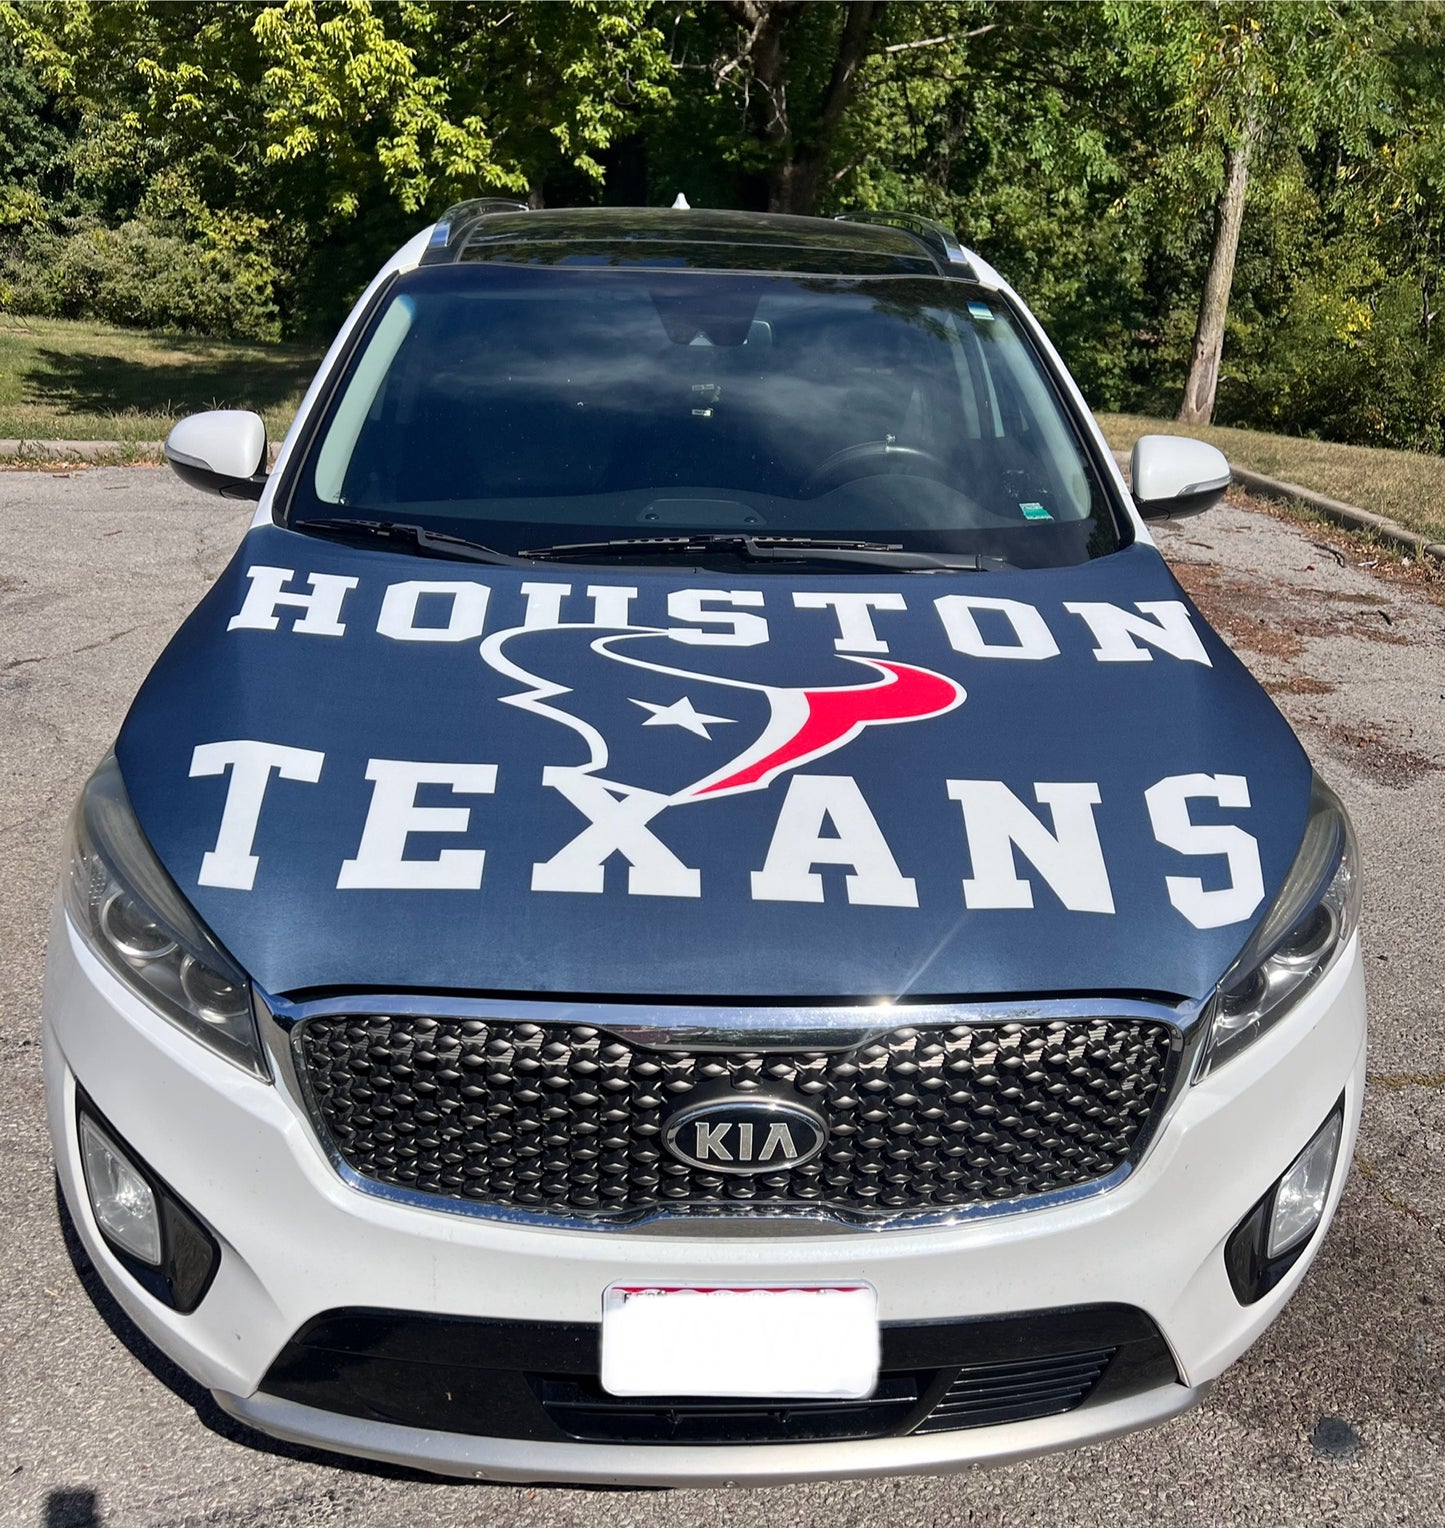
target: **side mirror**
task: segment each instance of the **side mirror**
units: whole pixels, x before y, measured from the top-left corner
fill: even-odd
[[[1144,435],[1134,445],[1131,461],[1131,485],[1135,503],[1144,519],[1177,519],[1199,514],[1217,503],[1231,482],[1231,470],[1225,457],[1216,447],[1195,439],[1164,435]]]
[[[167,439],[163,450],[168,463],[181,479],[196,488],[230,498],[259,500],[266,482],[267,435],[264,421],[254,412],[238,410],[215,410],[192,415],[177,422]]]

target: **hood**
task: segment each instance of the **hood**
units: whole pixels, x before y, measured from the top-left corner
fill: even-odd
[[[1192,607],[1153,548],[1141,544],[1075,568],[993,574],[701,574],[693,569],[503,569],[360,550],[267,526],[256,529],[150,673],[122,729],[116,752],[139,822],[171,876],[236,960],[272,995],[333,988],[709,999],[977,998],[1066,993],[1204,997],[1230,963],[1284,879],[1301,838],[1310,785],[1310,765],[1278,711]]]

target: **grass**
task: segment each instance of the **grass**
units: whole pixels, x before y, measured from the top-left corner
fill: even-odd
[[[274,441],[284,434],[315,369],[320,352],[307,347],[222,341],[113,327],[85,321],[26,319],[0,315],[0,439],[42,440],[75,439],[135,442],[162,440],[178,417],[212,407],[250,408],[261,414]]]
[[[1127,451],[1142,433],[1163,433],[1196,436],[1217,445],[1233,463],[1388,517],[1432,539],[1445,540],[1445,458],[1419,453],[1345,445],[1233,428],[1192,426],[1134,415],[1100,414],[1099,422],[1112,447]]]

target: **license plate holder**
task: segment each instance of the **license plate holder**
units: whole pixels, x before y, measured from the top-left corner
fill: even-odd
[[[603,1294],[601,1385],[616,1396],[761,1397],[783,1399],[862,1399],[875,1390],[880,1366],[876,1289],[860,1281],[839,1284],[761,1285],[612,1284]]]

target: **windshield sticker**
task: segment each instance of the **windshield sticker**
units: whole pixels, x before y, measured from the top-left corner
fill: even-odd
[[[1020,502],[1019,507],[1025,519],[1031,521],[1051,521],[1053,517],[1046,507],[1037,502]]]
[[[971,301],[968,304],[968,311],[976,319],[984,321],[994,321],[995,315],[991,308],[986,304],[981,302]]]

